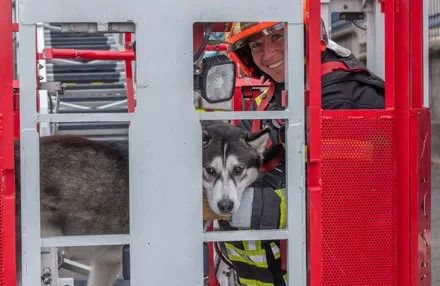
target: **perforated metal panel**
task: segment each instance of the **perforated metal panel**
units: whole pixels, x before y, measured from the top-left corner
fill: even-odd
[[[343,112],[325,111],[322,123],[322,258],[322,285],[377,285],[397,285],[398,251],[397,247],[398,235],[398,197],[396,167],[397,158],[396,149],[395,122],[393,117],[384,112],[359,113],[359,117],[347,115]]]

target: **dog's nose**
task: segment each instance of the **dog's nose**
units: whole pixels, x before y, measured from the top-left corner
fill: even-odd
[[[232,200],[228,199],[223,199],[218,202],[218,207],[221,213],[227,214],[231,213],[234,207],[234,202]]]

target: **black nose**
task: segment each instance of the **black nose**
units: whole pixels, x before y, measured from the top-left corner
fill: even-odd
[[[227,214],[231,213],[234,207],[234,202],[232,200],[228,199],[223,199],[218,202],[218,207],[220,211],[221,212]]]

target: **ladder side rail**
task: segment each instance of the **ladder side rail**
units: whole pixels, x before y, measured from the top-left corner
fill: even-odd
[[[410,269],[411,259],[409,250],[411,241],[410,232],[410,222],[409,218],[410,206],[410,159],[409,155],[410,145],[410,127],[409,123],[410,119],[409,113],[410,109],[410,52],[409,1],[394,1],[385,3],[385,9],[391,9],[390,13],[393,13],[393,31],[392,35],[394,42],[394,49],[387,55],[394,55],[394,60],[393,65],[395,77],[392,83],[395,100],[397,141],[398,155],[398,166],[397,170],[398,178],[399,200],[399,216],[400,220],[399,227],[400,231],[399,240],[399,271],[399,285],[405,286],[410,285]],[[391,92],[387,91],[387,96]]]
[[[310,275],[309,277],[311,286],[318,286],[322,285],[322,271],[321,267],[322,247],[322,237],[320,234],[322,230],[321,217],[322,219],[322,209],[321,205],[322,199],[322,193],[321,170],[322,165],[321,154],[321,123],[322,119],[321,102],[321,77],[316,75],[320,75],[321,65],[320,36],[320,7],[318,1],[308,0],[309,12],[306,29],[307,51],[306,50],[307,62],[306,70],[307,90],[306,96],[308,100],[307,105],[307,145],[308,149],[307,156],[307,188],[308,204],[309,210],[307,216],[309,228],[307,244],[309,253],[308,262],[310,266]]]
[[[428,97],[424,92],[428,90],[425,79],[429,75],[424,73],[427,69],[426,54],[427,48],[427,24],[426,11],[424,5],[428,5],[427,1],[417,1],[409,0],[409,23],[410,61],[409,65],[410,71],[410,116],[409,120],[410,144],[409,161],[411,173],[410,184],[410,222],[411,226],[410,271],[410,285],[431,285],[431,256],[430,249],[432,249],[430,240],[431,232],[431,214],[429,205],[431,200],[430,157],[430,115]]]
[[[22,238],[22,285],[35,286],[39,286],[40,282],[41,255],[40,206],[39,165],[39,137],[37,129],[36,95],[37,89],[35,76],[37,73],[35,64],[36,62],[36,40],[35,25],[20,25],[20,43],[19,54],[20,86],[21,98],[20,103],[21,125],[20,138],[21,144],[20,148],[21,156],[20,160],[21,170],[21,216]]]
[[[287,29],[286,48],[286,86],[288,93],[288,128],[286,128],[286,138],[287,208],[287,228],[289,233],[289,237],[287,241],[287,258],[288,286],[303,286],[307,285],[307,254],[306,235],[307,237],[306,202],[305,171],[305,128],[304,75],[304,25],[300,24],[288,23]]]

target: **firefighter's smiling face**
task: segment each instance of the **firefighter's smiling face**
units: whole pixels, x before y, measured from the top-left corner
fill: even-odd
[[[253,59],[258,68],[268,75],[275,81],[282,84],[285,80],[284,51],[284,28],[271,34],[254,40],[250,40],[249,43]]]

